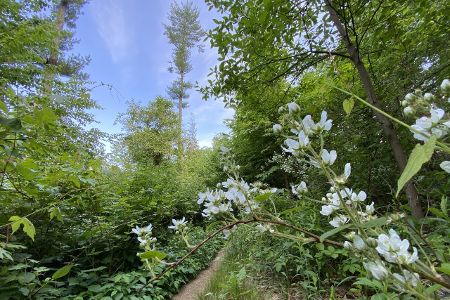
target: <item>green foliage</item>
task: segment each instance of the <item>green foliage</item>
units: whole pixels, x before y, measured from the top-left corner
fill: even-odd
[[[173,145],[177,137],[177,119],[176,115],[173,111],[173,106],[171,102],[161,97],[157,97],[154,101],[150,102],[147,106],[140,106],[138,103],[130,102],[126,113],[119,116],[119,120],[123,127],[126,133],[121,144],[126,146],[128,155],[131,157],[132,161],[141,165],[159,165],[165,160],[169,160],[174,153],[173,149]]]
[[[420,171],[422,165],[430,160],[434,152],[436,141],[436,137],[432,136],[424,145],[417,144],[411,153],[406,166],[398,181],[398,186],[396,195],[397,197],[399,193],[404,186],[416,173]]]

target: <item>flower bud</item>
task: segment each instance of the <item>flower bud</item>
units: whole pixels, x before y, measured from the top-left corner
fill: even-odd
[[[273,127],[273,132],[276,134],[281,132],[282,130],[282,126],[279,124],[274,124]]]
[[[408,107],[405,107],[403,111],[406,117],[407,116],[412,115],[414,111],[413,110],[410,106],[406,106]]]
[[[405,107],[410,103],[406,100],[403,100],[401,103],[402,106]]]
[[[291,114],[300,110],[300,108],[297,103],[293,102],[291,102],[287,104],[288,109],[290,114]]]
[[[415,94],[409,93],[405,96],[405,100],[408,102],[412,102],[415,98],[417,96],[413,95]]]
[[[377,240],[371,237],[369,237],[366,241],[368,246],[371,247],[376,247],[377,245]]]
[[[450,80],[448,79],[444,79],[440,86],[440,87],[443,92],[450,93]]]
[[[434,95],[430,93],[425,93],[423,97],[425,101],[429,102],[433,101],[434,97]]]

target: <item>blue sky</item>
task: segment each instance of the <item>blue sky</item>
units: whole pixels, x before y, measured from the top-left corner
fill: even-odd
[[[172,50],[164,33],[163,23],[165,22],[170,9],[170,0],[91,0],[83,9],[83,13],[77,21],[76,38],[80,41],[75,47],[74,52],[90,56],[91,62],[84,70],[90,75],[90,79],[98,83],[102,82],[113,86],[111,90],[105,86],[94,89],[91,96],[102,106],[104,110],[94,110],[95,117],[99,124],[93,125],[108,133],[117,133],[121,131],[121,125],[113,125],[118,113],[125,112],[127,101],[132,99],[144,104],[159,95],[166,96],[166,87],[176,78],[175,74],[169,73],[168,68]],[[192,89],[188,100],[190,107],[184,110],[184,120],[188,122],[193,116],[197,126],[197,136],[200,146],[210,146],[212,138],[219,132],[229,132],[223,121],[233,117],[233,111],[225,108],[220,100],[211,100],[205,101],[201,99],[201,94]],[[191,61],[193,69],[188,75],[188,79],[192,82],[205,83],[209,69],[217,63],[217,50],[209,48],[209,42],[205,42],[205,51],[201,54],[194,49]],[[192,1],[200,10],[200,22],[205,30],[213,27],[213,18],[218,18],[218,14],[208,10],[203,1],[196,0]]]

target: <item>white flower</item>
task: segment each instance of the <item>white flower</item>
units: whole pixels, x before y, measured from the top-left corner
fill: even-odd
[[[308,137],[303,130],[301,130],[298,135],[299,141],[299,143],[300,147],[304,147],[308,145],[309,143],[310,142]]]
[[[274,133],[278,133],[282,131],[282,126],[279,124],[274,124],[273,127],[273,131]]]
[[[136,235],[140,235],[141,231],[141,228],[138,226],[136,226],[136,227],[132,229],[132,232],[136,234]]]
[[[302,121],[303,129],[306,134],[309,135],[316,129],[316,125],[312,119],[311,115],[308,115],[304,117]]]
[[[207,195],[208,191],[206,192],[201,192],[198,194],[198,198],[197,202],[198,204],[202,204],[205,200],[207,197]]]
[[[349,177],[351,173],[351,165],[350,163],[346,163],[344,169],[344,178],[347,180]]]
[[[382,255],[387,261],[392,263],[409,264],[414,262],[418,260],[417,248],[413,247],[413,252],[411,255],[408,251],[410,244],[407,239],[401,240],[401,239],[395,230],[391,229],[389,231],[389,236],[385,234],[381,234],[378,236],[376,249],[380,255]]]
[[[307,186],[305,182],[303,181],[298,184],[299,185],[294,185],[292,186],[292,190],[293,194],[297,195],[302,194],[308,192]]]
[[[339,208],[333,205],[323,205],[321,209],[320,214],[325,215],[323,216],[328,216],[332,214],[334,210],[338,209]]]
[[[141,228],[138,226],[132,229],[132,232],[139,236],[144,234],[148,234],[152,232],[152,224],[150,224],[145,227]]]
[[[284,151],[287,152],[293,153],[300,148],[300,145],[298,141],[288,138],[285,142],[285,143],[288,148],[283,148]]]
[[[147,240],[145,238],[139,237],[137,238],[141,246],[145,246],[147,244]]]
[[[318,124],[316,124],[316,130],[321,131],[323,130],[328,131],[331,129],[332,125],[332,120],[327,120],[327,113],[326,111],[322,111],[321,116],[321,118]]]
[[[366,200],[367,196],[365,192],[364,191],[360,191],[357,195],[356,193],[351,193],[351,200],[355,202],[358,202],[356,201],[362,202]]]
[[[418,282],[419,282],[420,278],[418,273],[413,273],[407,270],[403,270],[403,276],[397,273],[394,273],[393,276],[395,278],[399,281],[404,284],[408,284],[414,287],[417,286]],[[397,287],[401,289],[401,286],[397,284],[396,285]]]
[[[444,161],[440,164],[441,170],[442,168],[445,172],[450,173],[450,161]]]
[[[260,224],[259,223],[256,227],[257,230],[261,233],[265,232],[267,229],[264,225]]]
[[[335,161],[337,157],[337,154],[335,150],[331,150],[329,153],[328,150],[324,149],[323,148],[321,155],[321,157],[324,163],[330,165],[332,165]]]
[[[370,215],[371,214],[373,214],[375,210],[374,207],[374,203],[373,201],[370,205],[366,205],[366,213]]]
[[[346,240],[343,244],[343,247],[347,249],[351,249],[353,246],[351,242],[347,241]]]
[[[289,114],[291,114],[300,110],[300,107],[295,102],[291,102],[287,104],[288,110],[289,110]]]
[[[430,114],[431,122],[434,124],[436,124],[441,120],[445,113],[445,111],[439,108],[433,108],[433,106],[430,110]]]
[[[226,229],[223,230],[224,239],[228,239],[229,235],[230,237],[231,231],[227,229]]]
[[[365,243],[359,235],[355,235],[353,239],[353,245],[356,249],[360,250],[364,250],[362,249],[366,248],[366,244]]]
[[[187,225],[187,221],[185,221],[185,217],[184,217],[180,220],[178,220],[172,219],[172,223],[173,225],[167,227],[170,229],[174,229],[172,230],[178,231]]]
[[[227,202],[229,203],[223,203],[218,206],[219,212],[223,212],[232,211],[231,204],[232,203]]]
[[[381,280],[388,276],[388,271],[385,267],[385,266],[383,262],[379,260],[378,260],[374,262],[364,262],[363,265],[364,267],[375,279],[380,280]]]
[[[334,219],[328,223],[336,228],[341,226],[348,222],[349,220],[346,216],[342,215],[332,218]]]

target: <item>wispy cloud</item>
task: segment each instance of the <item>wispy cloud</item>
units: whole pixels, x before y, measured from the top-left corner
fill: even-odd
[[[97,31],[105,43],[113,61],[115,63],[122,61],[130,54],[130,50],[132,43],[132,31],[128,27],[129,22],[126,21],[125,12],[122,4],[126,2],[118,0],[103,0],[101,1],[94,1],[91,7],[91,11],[95,21]]]

